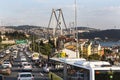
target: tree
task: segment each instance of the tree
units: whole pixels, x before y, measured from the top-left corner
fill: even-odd
[[[107,54],[111,54],[113,52],[109,49],[104,49],[104,53]]]
[[[82,54],[82,57],[86,59],[88,58],[87,54]]]
[[[40,52],[45,55],[49,55],[51,53],[52,49],[51,45],[49,44],[43,44],[45,45],[40,45]]]
[[[104,55],[102,55],[101,58],[102,61],[105,61],[106,60],[106,56]]]
[[[24,33],[16,31],[10,33],[6,32],[5,35],[6,36],[10,39],[27,39],[27,38]]]
[[[43,46],[44,45],[43,40],[40,40],[40,45]]]
[[[49,38],[49,42],[48,42],[52,48],[55,48],[54,40],[50,40]]]
[[[89,56],[88,59],[91,60],[100,60],[100,56],[97,54],[93,54]]]
[[[0,44],[2,41],[2,37],[0,35]]]

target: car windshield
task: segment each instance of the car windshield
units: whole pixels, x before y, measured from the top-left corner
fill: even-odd
[[[4,64],[9,64],[9,62],[4,62]]]
[[[31,74],[21,74],[20,77],[31,77]]]
[[[22,65],[26,66],[30,66],[30,64],[26,63]]]
[[[0,66],[0,69],[8,69],[10,67],[6,66]]]

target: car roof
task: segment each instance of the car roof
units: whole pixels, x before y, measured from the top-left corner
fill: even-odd
[[[27,61],[25,62],[21,62],[22,64],[27,63],[29,63]]]
[[[9,63],[10,65],[10,62],[6,61],[2,63]]]
[[[20,72],[22,73],[17,73],[20,74],[33,74],[30,72]]]

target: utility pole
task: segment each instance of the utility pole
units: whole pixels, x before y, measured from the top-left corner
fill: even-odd
[[[76,58],[79,58],[79,53],[78,46],[79,48],[78,40],[78,36],[77,23],[77,1],[75,0],[75,25],[74,23],[75,27],[76,31],[75,29],[76,33],[76,37],[75,35],[77,41],[76,46]]]
[[[35,41],[34,36],[35,36],[33,32],[32,37],[32,51],[35,51]]]

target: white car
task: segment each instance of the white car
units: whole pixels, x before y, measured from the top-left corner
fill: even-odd
[[[48,64],[45,64],[44,68],[43,66],[43,71],[45,72],[49,72],[50,71],[50,67],[49,69]]]
[[[43,67],[43,71],[45,72],[49,72],[50,68],[49,70],[49,67]]]
[[[12,66],[10,62],[3,62],[2,66],[8,67],[11,68]]]
[[[34,77],[31,72],[20,72],[22,73],[18,73],[17,80],[34,80]]]
[[[12,53],[12,57],[16,59],[17,57],[17,53]]]
[[[5,53],[8,54],[10,53],[10,50],[6,50]]]
[[[27,61],[25,57],[21,57],[21,61]]]
[[[22,62],[22,70],[25,71],[32,71],[32,65],[30,63],[26,62]]]

